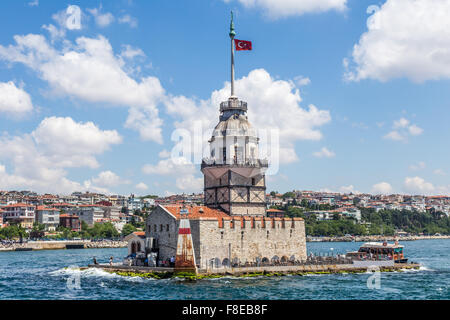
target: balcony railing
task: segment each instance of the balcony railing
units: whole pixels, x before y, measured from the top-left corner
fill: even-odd
[[[247,110],[247,102],[242,101],[235,99],[230,99],[230,100],[222,102],[220,105],[220,112],[224,112],[222,111],[237,109],[242,110],[246,112]]]
[[[245,161],[241,159],[227,159],[227,161],[224,161],[220,159],[212,158],[203,158],[201,166],[202,168],[214,166],[229,166],[252,167],[258,167],[267,168],[269,165],[269,161],[266,159],[248,159]]]

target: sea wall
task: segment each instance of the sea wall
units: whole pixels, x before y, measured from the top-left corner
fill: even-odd
[[[0,251],[10,251],[30,249],[33,250],[55,250],[66,249],[66,245],[81,245],[85,248],[118,248],[127,247],[127,241],[89,241],[91,240],[79,241],[74,240],[72,241],[30,241],[26,243],[18,243],[4,244],[0,244]]]

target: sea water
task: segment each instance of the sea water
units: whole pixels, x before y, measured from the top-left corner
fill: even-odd
[[[175,279],[156,280],[137,277],[126,277],[108,273],[98,269],[91,269],[80,271],[79,267],[87,266],[95,256],[99,263],[107,263],[112,255],[115,262],[121,261],[127,254],[127,248],[113,249],[89,249],[19,252],[0,252],[0,299],[145,299],[156,300],[191,299],[371,299],[450,299],[450,240],[422,240],[401,242],[405,247],[406,256],[412,261],[421,263],[422,267],[418,270],[405,270],[401,272],[380,273],[380,287],[370,289],[367,283],[372,274],[340,274],[297,276],[239,278],[229,277],[200,280],[192,282]],[[331,255],[357,250],[361,244],[356,242],[332,242],[320,243],[307,243],[308,251],[318,255]]]

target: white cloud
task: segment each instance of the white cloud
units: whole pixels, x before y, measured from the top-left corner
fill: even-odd
[[[411,125],[408,129],[410,134],[414,136],[415,136],[419,135],[423,133],[423,129],[415,125]]]
[[[380,182],[380,183],[373,185],[372,190],[373,193],[378,194],[383,194],[387,195],[388,194],[392,194],[393,190],[392,186],[389,183],[385,182]]]
[[[395,131],[392,131],[390,132],[383,137],[386,139],[388,139],[397,141],[401,141],[405,139],[399,132]]]
[[[450,78],[450,21],[448,17],[450,13],[450,2],[446,0],[387,0],[381,7],[373,6],[368,7],[369,18],[367,22],[368,30],[361,35],[358,43],[354,46],[352,55],[353,64],[347,71],[345,77],[349,80],[357,81],[370,78],[385,81],[395,78],[407,78],[415,82],[422,82],[427,80],[446,79]]]
[[[51,117],[43,120],[36,130],[31,133],[18,136],[12,136],[4,135],[0,137],[0,160],[2,164],[2,169],[0,173],[0,189],[32,189],[38,192],[67,193],[87,188],[78,182],[68,180],[66,169],[76,167],[86,167],[95,168],[99,166],[95,157],[109,149],[112,145],[121,143],[122,139],[116,131],[105,131],[101,130],[91,122],[85,123],[77,123],[70,118],[61,118]],[[9,163],[9,174],[7,170],[8,165],[4,166],[5,162]]]
[[[344,11],[346,7],[347,0],[237,0],[243,5],[248,8],[252,8],[257,7],[262,8],[267,15],[272,18],[277,18],[290,16],[301,15],[308,13],[317,13],[331,10]],[[231,2],[231,0],[224,0],[226,3]]]
[[[176,187],[180,190],[184,192],[198,192],[202,190],[203,186],[203,178],[196,176],[199,172],[197,168],[187,160],[184,158],[179,158],[175,160],[170,158],[160,160],[156,165],[148,164],[143,166],[142,171],[144,174],[155,175],[170,176],[175,178]]]
[[[409,125],[410,121],[404,118],[400,118],[399,120],[394,121],[394,123],[393,128],[396,129],[401,128],[405,128]]]
[[[280,163],[286,163],[298,160],[294,146],[295,142],[299,140],[311,140],[316,141],[322,139],[322,134],[318,128],[332,120],[329,111],[319,110],[316,106],[312,105],[305,109],[300,106],[301,99],[299,91],[294,85],[292,81],[274,80],[265,69],[257,69],[252,71],[246,76],[235,81],[235,90],[240,99],[248,102],[248,115],[250,123],[256,128],[268,131],[273,130],[279,133],[280,149]],[[217,125],[219,113],[220,102],[227,101],[230,95],[230,83],[226,82],[224,88],[212,92],[211,97],[207,100],[191,99],[183,96],[169,97],[166,103],[167,112],[177,119],[175,126],[189,131],[194,139],[200,139],[206,147],[207,141],[210,137],[210,131],[199,137],[193,132],[193,128],[199,125],[205,130],[210,130]],[[261,136],[262,144],[267,141]],[[201,158],[201,155],[194,158]]]
[[[339,188],[339,190],[341,193],[348,194],[352,193],[353,194],[360,194],[361,192],[357,190],[356,191],[353,185],[348,185],[350,186],[343,186]]]
[[[122,143],[122,137],[118,134],[116,130],[100,130],[93,122],[79,123],[75,122],[72,118],[50,117],[43,120],[35,131],[31,135],[33,139],[43,152],[55,162],[63,162],[65,167],[87,166],[93,168],[99,167],[94,155],[101,154],[110,149],[111,145]]]
[[[293,79],[294,81],[299,87],[308,85],[312,82],[311,81],[309,77],[298,76]]]
[[[421,161],[416,164],[410,165],[409,168],[410,169],[414,171],[420,170],[425,168],[426,166],[425,162]]]
[[[101,13],[101,5],[100,8],[87,9],[87,10],[95,19],[97,25],[101,27],[106,27],[113,23],[115,19],[113,15],[110,13],[109,12],[105,13]]]
[[[122,24],[127,24],[132,28],[136,28],[138,25],[138,20],[134,17],[133,17],[128,14],[126,14],[118,19],[118,22]]]
[[[446,172],[441,169],[435,169],[433,172],[434,174],[444,176],[446,175]]]
[[[335,153],[329,150],[325,147],[323,147],[320,151],[316,152],[313,153],[314,156],[320,158],[331,158],[335,156]]]
[[[393,130],[385,135],[384,138],[387,139],[397,141],[406,141],[409,136],[417,136],[422,134],[424,130],[416,125],[415,124],[411,124],[410,121],[403,117],[398,120],[394,121],[393,126]]]
[[[129,184],[129,181],[124,180],[118,176],[118,175],[111,171],[102,171],[104,172],[100,172],[98,176],[94,178],[92,178],[92,182],[96,185],[100,186],[101,187],[113,187],[117,186],[121,184]]]
[[[115,55],[109,41],[102,36],[95,38],[78,37],[74,44],[66,41],[66,49],[58,50],[50,45],[42,35],[29,34],[25,36],[13,36],[16,44],[6,47],[0,46],[0,59],[10,62],[22,63],[36,71],[41,78],[49,83],[53,90],[57,94],[70,96],[90,102],[99,103],[106,103],[113,106],[124,106],[129,107],[129,115],[125,123],[126,127],[139,132],[142,139],[162,143],[162,121],[159,116],[157,105],[164,97],[164,90],[156,77],[145,77],[137,81],[129,76],[124,70],[125,64],[123,60]]]
[[[145,183],[141,182],[139,183],[134,187],[137,189],[141,191],[144,191],[148,189],[148,187]]]
[[[422,178],[415,176],[417,177],[408,177],[406,178],[404,183],[405,187],[405,189],[409,192],[417,194],[429,195],[433,193],[434,190],[435,192],[435,188],[432,183],[427,182]]]
[[[31,112],[33,109],[31,98],[27,92],[21,88],[19,88],[11,81],[7,82],[0,82],[0,113],[5,113],[11,115],[20,117],[27,113]]]

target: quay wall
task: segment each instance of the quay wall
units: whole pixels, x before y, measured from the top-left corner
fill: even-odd
[[[118,248],[127,247],[127,241],[30,241],[26,243],[0,244],[0,252],[5,251],[14,251],[17,249],[47,250],[57,250],[66,249],[66,245],[82,245],[86,248]]]
[[[362,273],[366,272],[370,266],[359,266],[352,264],[322,265],[318,264],[316,265],[279,266],[240,267],[235,268],[229,267],[205,269],[198,269],[198,275],[202,276],[203,275],[242,276],[254,274],[268,275],[273,274],[281,275],[286,274],[333,273],[338,273],[353,272]],[[144,267],[117,265],[101,265],[89,265],[88,268],[99,268],[111,272],[131,272],[139,274],[160,273],[174,273],[174,268],[148,267]],[[381,271],[392,271],[406,269],[418,269],[421,265],[416,263],[400,264],[395,264],[388,266],[380,266]]]

